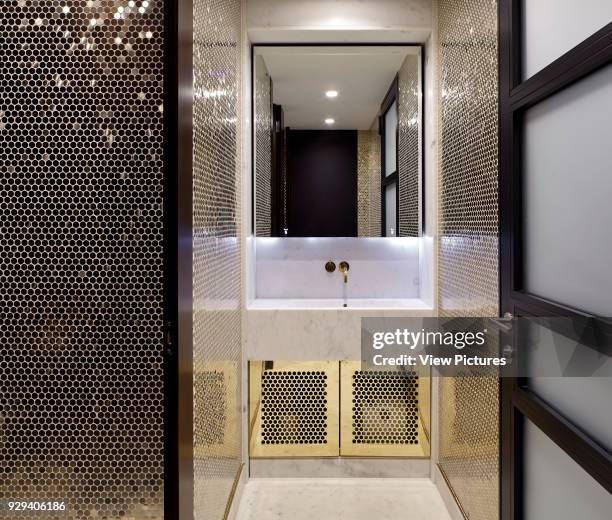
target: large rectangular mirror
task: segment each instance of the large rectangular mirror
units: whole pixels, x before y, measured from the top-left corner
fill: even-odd
[[[418,46],[384,45],[253,45],[253,180],[254,234],[259,237],[377,237],[420,236],[422,228],[422,48]]]

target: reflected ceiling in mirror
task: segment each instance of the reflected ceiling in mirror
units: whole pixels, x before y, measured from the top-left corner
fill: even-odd
[[[422,50],[420,46],[377,45],[313,46],[254,45],[253,50],[253,183],[254,231],[257,236],[381,237],[420,236],[422,227],[421,187],[422,183],[421,134],[422,118]]]

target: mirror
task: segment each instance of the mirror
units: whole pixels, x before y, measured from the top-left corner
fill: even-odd
[[[376,45],[253,45],[253,182],[254,232],[257,237],[386,237],[420,236],[422,228],[422,50],[420,46]]]

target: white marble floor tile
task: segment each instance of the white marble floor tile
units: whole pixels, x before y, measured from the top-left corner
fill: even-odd
[[[237,520],[415,520],[451,520],[444,504],[434,484],[427,479],[287,479],[251,479],[246,485],[238,511]]]

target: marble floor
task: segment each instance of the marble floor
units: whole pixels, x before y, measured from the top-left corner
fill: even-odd
[[[261,479],[250,479],[245,488],[239,507],[236,520],[399,520],[450,520],[447,510],[434,484],[429,479],[371,479],[367,478],[355,479]]]

